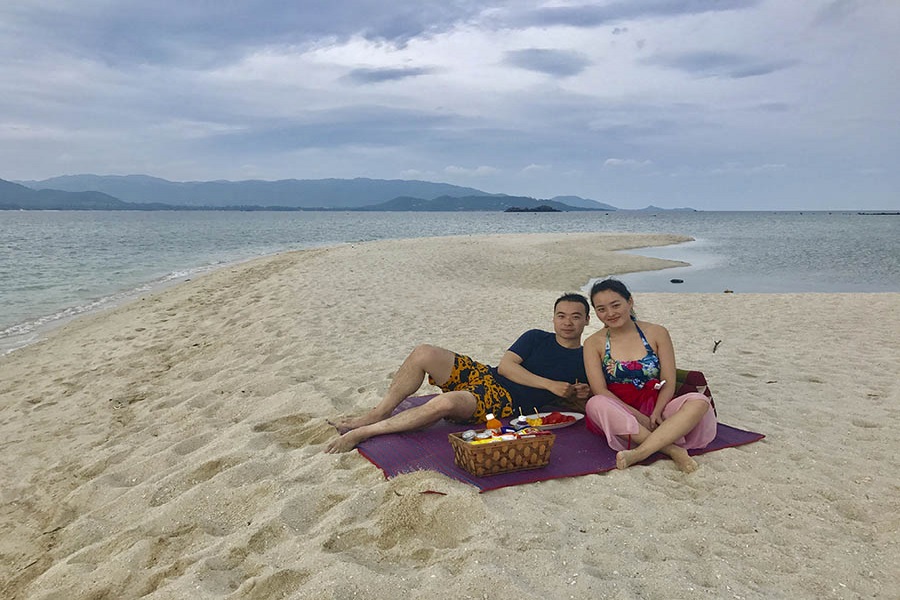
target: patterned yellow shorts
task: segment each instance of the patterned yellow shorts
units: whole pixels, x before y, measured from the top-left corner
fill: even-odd
[[[444,392],[457,391],[466,391],[472,394],[476,400],[476,408],[471,418],[464,422],[473,423],[484,422],[486,413],[492,413],[498,418],[508,417],[512,415],[512,400],[509,392],[495,380],[488,366],[473,360],[465,355],[455,354],[454,366],[449,379],[443,385],[439,386]],[[429,375],[429,384],[437,385],[435,381]]]

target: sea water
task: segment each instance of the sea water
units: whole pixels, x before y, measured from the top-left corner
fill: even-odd
[[[633,253],[688,262],[692,266],[620,276],[636,292],[839,292],[900,292],[900,215],[863,215],[852,212],[758,212],[628,211],[560,213],[292,212],[161,211],[157,212],[100,211],[0,211],[0,354],[33,341],[43,329],[83,313],[108,307],[167,282],[177,282],[223,265],[281,251],[381,239],[473,234],[576,232],[671,233],[695,237],[695,241],[670,247],[637,249]],[[594,279],[608,274],[593,272],[588,264],[584,271]]]

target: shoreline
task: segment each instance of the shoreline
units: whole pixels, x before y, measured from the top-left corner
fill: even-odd
[[[312,246],[308,248],[294,250],[284,249],[267,254],[183,269],[169,273],[165,276],[144,282],[134,287],[120,290],[114,293],[91,300],[84,304],[59,308],[56,313],[49,315],[40,315],[24,322],[11,324],[8,329],[29,326],[27,331],[0,338],[0,360],[5,355],[46,339],[54,331],[75,320],[101,314],[138,300],[147,295],[152,295],[205,276],[219,270],[241,265],[249,262],[271,258],[290,252],[301,252],[321,246]]]
[[[260,256],[255,256],[222,263],[191,268],[172,273],[162,278],[145,282],[133,288],[120,290],[112,294],[91,300],[87,304],[59,308],[53,315],[40,315],[24,322],[11,324],[7,329],[26,327],[25,331],[0,338],[0,361],[5,355],[46,339],[54,331],[77,319],[97,315],[135,301],[144,296],[154,294],[219,270],[258,260],[264,260],[288,253],[370,242],[343,242],[334,244],[318,245],[300,249],[284,249]],[[657,248],[691,241],[690,237],[671,234],[680,240],[653,246]],[[682,261],[658,258],[672,264],[656,267],[657,269],[673,268],[687,265]],[[430,236],[449,239],[470,237],[462,234],[451,236]],[[653,239],[666,238],[668,234],[646,234],[653,236]],[[645,246],[623,248],[623,251],[639,250]],[[644,234],[621,234],[615,233],[611,235],[635,235],[639,237]],[[526,234],[497,234],[501,235],[528,235]],[[427,238],[400,238],[414,240]],[[376,241],[393,241],[391,240],[372,240]]]
[[[143,295],[157,293],[189,281],[195,276],[202,276],[218,267],[212,267],[208,269],[198,269],[195,273],[173,276],[146,282],[136,287],[122,290],[112,294],[98,298],[85,304],[60,308],[56,313],[49,315],[41,315],[26,321],[13,324],[6,329],[25,329],[20,333],[16,333],[0,338],[0,360],[5,355],[46,339],[54,331],[77,319],[102,314],[106,311],[114,309],[139,299]]]
[[[369,221],[339,218],[322,223],[322,233],[305,219],[285,224],[265,218],[264,213],[234,220],[199,220],[196,225],[213,224],[210,234],[168,250],[153,251],[147,260],[137,259],[133,271],[128,260],[140,247],[154,244],[133,219],[112,220],[132,233],[122,250],[123,260],[104,261],[105,248],[118,243],[114,236],[98,239],[99,244],[84,243],[86,266],[94,265],[95,272],[69,261],[70,250],[78,247],[79,237],[68,238],[70,218],[89,227],[99,225],[82,214],[61,213],[59,218],[23,221],[53,232],[58,245],[47,247],[43,258],[23,259],[20,278],[10,261],[20,261],[11,255],[4,264],[11,271],[10,294],[0,312],[7,314],[0,326],[0,337],[17,328],[21,334],[0,338],[0,354],[34,340],[34,326],[48,321],[51,328],[59,325],[55,318],[88,314],[91,307],[115,305],[153,290],[158,282],[170,277],[179,282],[200,272],[285,251],[378,239],[388,235],[410,238],[434,235],[486,235],[501,232],[524,234],[540,229],[558,232],[589,231],[687,233],[696,241],[642,254],[691,263],[672,274],[685,282],[676,289],[662,274],[647,273],[623,278],[637,292],[719,292],[730,289],[738,293],[754,292],[783,293],[897,292],[896,261],[890,263],[890,252],[878,258],[889,239],[890,217],[876,218],[875,227],[866,227],[869,242],[846,247],[828,242],[849,224],[848,215],[807,218],[754,210],[753,215],[769,215],[773,220],[767,229],[759,229],[760,218],[707,218],[704,213],[675,213],[621,219],[610,216],[585,222],[587,214],[574,220],[560,215],[544,219],[498,219],[488,214],[476,222],[459,213],[443,213],[438,222],[404,212],[402,218],[388,218],[389,212],[377,217],[386,221],[374,229]],[[730,233],[736,226],[752,226],[750,236],[760,242],[752,247],[766,248],[792,231],[784,228],[791,223],[798,232],[810,227],[817,233],[801,238],[789,236],[795,245],[771,253],[785,258],[768,269],[769,259],[744,244],[734,242]],[[164,219],[155,224],[161,227],[161,235],[175,235],[181,228]],[[115,275],[99,277],[98,273],[118,273],[130,273],[128,284],[114,284]],[[185,259],[184,248],[197,247],[197,265]],[[231,233],[236,228],[244,234],[245,242],[235,244]],[[9,233],[15,230],[15,222],[7,224]],[[64,274],[70,271],[79,274],[70,279]],[[855,219],[857,236],[862,221]],[[784,234],[772,238],[773,229]],[[45,280],[37,279],[37,273],[45,273]],[[40,336],[47,327],[40,325]],[[104,252],[90,254],[101,247]]]
[[[761,442],[703,455],[698,472],[685,476],[665,461],[606,474],[560,479],[483,493],[432,472],[413,473],[390,480],[358,453],[327,455],[321,450],[336,433],[326,419],[369,407],[381,397],[402,358],[418,343],[436,343],[493,365],[522,330],[551,327],[553,301],[599,270],[617,272],[663,262],[618,252],[618,246],[648,241],[647,236],[607,234],[519,234],[367,242],[283,253],[223,268],[102,313],[73,320],[44,340],[0,358],[0,506],[0,595],[11,598],[96,597],[316,597],[328,589],[336,597],[394,598],[399,590],[419,595],[490,596],[499,582],[522,598],[555,597],[561,588],[576,597],[707,598],[847,598],[883,596],[900,587],[898,532],[900,466],[896,461],[900,395],[894,381],[900,348],[900,294],[635,294],[638,317],[666,325],[674,340],[678,365],[705,372],[723,423],[765,433]],[[867,375],[841,387],[829,373],[838,368]],[[593,319],[584,336],[600,328]]]

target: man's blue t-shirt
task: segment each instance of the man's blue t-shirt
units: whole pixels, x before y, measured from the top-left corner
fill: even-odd
[[[533,374],[552,380],[573,383],[587,383],[587,377],[585,372],[582,347],[572,349],[561,346],[557,341],[554,333],[534,329],[524,333],[509,349],[522,358],[522,366]],[[499,374],[496,367],[491,367],[492,374],[499,384],[508,390],[512,398],[514,415],[518,415],[519,408],[526,414],[531,413],[545,405],[561,401],[561,398],[544,389],[534,388],[518,384]]]

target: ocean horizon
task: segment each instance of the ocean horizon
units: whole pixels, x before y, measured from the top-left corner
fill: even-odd
[[[0,280],[0,354],[33,343],[47,329],[80,315],[108,308],[168,284],[176,283],[222,266],[280,252],[372,240],[486,234],[580,232],[667,233],[694,237],[694,242],[659,248],[641,248],[627,252],[691,263],[687,266],[618,276],[636,292],[731,292],[737,293],[900,292],[900,216],[842,211],[751,212],[747,211],[634,211],[539,213],[461,212],[457,213],[251,212],[0,211]],[[583,287],[606,274],[592,272]]]

